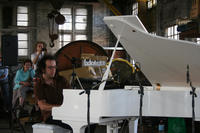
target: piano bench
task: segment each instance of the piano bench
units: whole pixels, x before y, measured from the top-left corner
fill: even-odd
[[[65,129],[59,126],[50,124],[39,123],[35,123],[37,124],[32,125],[33,131],[33,133],[71,133],[71,131],[67,129]]]

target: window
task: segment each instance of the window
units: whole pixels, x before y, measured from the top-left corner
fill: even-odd
[[[157,0],[147,0],[147,5],[148,9],[150,9],[155,6],[157,5]]]
[[[17,9],[17,26],[28,26],[28,7],[22,6],[18,6]]]
[[[63,25],[59,25],[59,35],[60,47],[62,47],[72,41],[79,40],[88,40],[88,9],[84,7],[70,7],[66,8],[61,8],[60,13],[65,16],[66,21],[65,22]]]
[[[133,3],[133,10],[132,14],[134,15],[138,15],[138,3],[137,1],[134,5]]]
[[[156,32],[153,32],[149,33],[156,36]]]
[[[17,25],[20,30],[17,35],[18,35],[18,54],[19,58],[21,56],[28,56],[28,33],[26,29],[26,28],[28,25],[28,7],[24,6],[18,6],[17,9]],[[23,29],[20,29],[21,28],[19,27],[24,27]],[[26,30],[24,33],[23,30]]]
[[[178,41],[179,37],[179,32],[177,30],[177,25],[173,25],[175,26],[169,27],[167,28],[166,33],[166,37],[168,38],[177,39]]]
[[[28,34],[26,33],[18,33],[18,56],[27,56],[28,54]]]
[[[197,45],[198,44],[200,44],[200,38],[196,38]]]

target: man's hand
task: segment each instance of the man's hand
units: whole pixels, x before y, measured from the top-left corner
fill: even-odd
[[[58,107],[61,105],[49,104],[45,101],[47,100],[38,100],[38,104],[41,110],[51,111],[53,107]]]

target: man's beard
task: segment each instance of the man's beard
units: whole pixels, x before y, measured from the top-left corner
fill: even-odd
[[[55,74],[49,74],[48,77],[50,79],[54,79],[55,78]]]
[[[54,79],[54,77],[50,76],[49,79]]]
[[[54,79],[55,75],[54,73],[53,77],[51,74],[49,77],[50,79]]]

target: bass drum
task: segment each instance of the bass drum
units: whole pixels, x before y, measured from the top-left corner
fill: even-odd
[[[134,79],[132,77],[134,73],[135,69],[132,64],[127,61],[127,60],[119,58],[114,59],[112,60],[111,71],[113,77],[115,81],[121,85],[122,86],[133,83],[132,79],[133,81]]]
[[[125,85],[139,86],[139,82],[142,84],[140,85],[147,86],[152,86],[148,79],[146,77],[141,70],[139,71],[135,71],[135,67],[130,63],[126,60],[125,59],[115,58],[117,59],[113,59],[112,63],[111,68],[112,75],[116,83],[117,81],[118,85],[119,83],[121,88],[124,88]],[[136,73],[138,75],[136,76]],[[139,78],[135,78],[137,77],[138,77]]]
[[[57,51],[55,55],[56,57],[58,69],[58,71],[64,71],[62,70],[72,69],[74,64],[76,68],[79,67],[81,67],[81,55],[84,53],[97,55],[95,56],[107,56],[107,54],[102,47],[95,43],[90,41],[82,40],[80,41],[74,41],[69,43]]]

